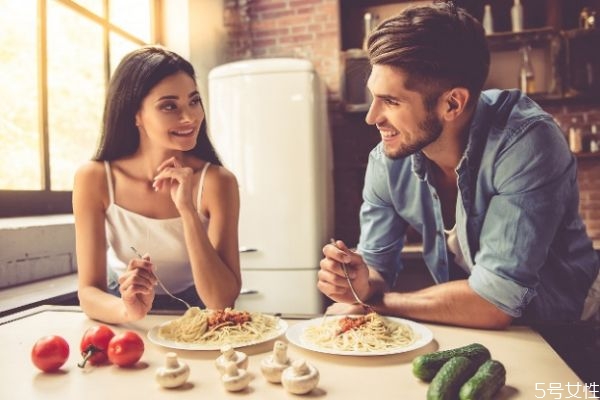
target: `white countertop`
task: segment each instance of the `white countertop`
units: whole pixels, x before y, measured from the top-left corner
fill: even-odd
[[[188,382],[184,387],[174,390],[163,389],[154,382],[154,372],[163,362],[166,353],[173,350],[152,343],[146,337],[147,330],[174,317],[167,315],[150,315],[138,323],[112,327],[115,332],[130,329],[137,331],[145,340],[145,353],[135,368],[125,369],[110,365],[80,369],[76,365],[79,360],[79,342],[86,328],[98,323],[89,319],[76,307],[44,306],[0,319],[0,341],[2,348],[0,398],[7,399],[162,399],[166,398],[189,399],[297,399],[301,397],[286,393],[281,385],[267,382],[260,372],[260,361],[271,353],[273,341],[239,349],[247,353],[250,359],[248,371],[254,376],[248,388],[240,393],[225,392],[213,361],[220,355],[218,351],[190,351],[176,350],[180,358],[190,366],[191,372]],[[514,399],[557,398],[550,394],[550,389],[560,387],[564,399],[570,393],[575,394],[576,385],[582,385],[581,381],[543,339],[538,334],[526,327],[513,327],[504,331],[490,331],[425,324],[433,333],[435,339],[423,348],[406,353],[374,357],[340,356],[312,352],[290,344],[288,354],[293,359],[303,358],[317,367],[321,375],[318,387],[303,397],[331,399],[424,399],[428,385],[412,376],[411,361],[417,355],[437,350],[458,347],[477,341],[490,349],[493,358],[500,360],[507,368],[507,383],[496,399]],[[40,373],[30,361],[31,348],[37,339],[46,334],[59,334],[67,340],[71,347],[70,358],[60,372],[52,374]],[[579,387],[579,398],[585,398],[584,389]],[[291,326],[299,321],[287,320]]]

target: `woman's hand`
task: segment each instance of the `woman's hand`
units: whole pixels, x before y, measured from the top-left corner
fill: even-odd
[[[148,255],[144,255],[143,259],[132,259],[129,263],[126,272],[119,277],[118,281],[122,300],[126,307],[128,316],[133,320],[138,320],[143,318],[151,310],[155,294],[154,288],[157,284],[157,279],[153,272],[153,266]]]
[[[157,169],[158,173],[154,178],[153,187],[157,191],[167,187],[170,191],[171,198],[177,208],[180,212],[184,210],[194,209],[193,198],[193,180],[194,172],[192,168],[182,166],[181,162],[174,157],[171,157],[163,162]]]
[[[369,274],[369,269],[359,254],[348,249],[342,241],[338,241],[334,244],[327,244],[323,249],[324,258],[320,261],[320,269],[318,273],[318,281],[317,286],[321,292],[336,302],[354,304],[356,301],[352,293],[344,274],[341,263],[345,263],[349,277],[353,287],[362,301],[366,301],[370,291]]]

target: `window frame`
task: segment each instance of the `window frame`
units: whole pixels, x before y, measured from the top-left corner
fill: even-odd
[[[110,59],[110,34],[114,33],[140,45],[149,44],[116,25],[112,24],[109,19],[109,2],[118,0],[103,0],[103,15],[99,16],[72,0],[37,0],[37,46],[38,60],[37,77],[39,97],[38,107],[39,119],[38,127],[40,148],[41,190],[0,190],[0,218],[58,214],[72,214],[72,191],[55,191],[51,190],[50,173],[50,160],[49,147],[47,65],[46,57],[47,51],[47,10],[48,2],[53,1],[60,3],[76,12],[83,18],[87,18],[100,25],[103,31],[103,49],[105,85],[108,86],[111,68]],[[149,0],[151,9],[151,43],[161,43],[163,36],[161,19],[162,0]]]

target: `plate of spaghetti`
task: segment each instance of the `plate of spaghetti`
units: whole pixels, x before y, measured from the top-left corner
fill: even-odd
[[[286,331],[286,338],[293,344],[299,347],[318,352],[339,355],[366,356],[373,356],[394,354],[406,352],[425,346],[433,339],[433,334],[427,327],[412,321],[399,318],[383,316],[374,313],[364,315],[330,316],[303,321],[292,326]]]
[[[182,316],[154,327],[148,332],[148,337],[151,342],[169,348],[185,350],[219,350],[223,345],[228,344],[234,347],[240,347],[263,343],[281,336],[286,331],[288,324],[284,321],[277,317],[255,312],[242,311],[229,308],[218,310],[203,310],[198,307],[190,307]]]

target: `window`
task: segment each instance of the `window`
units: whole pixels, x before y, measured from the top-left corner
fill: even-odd
[[[106,88],[110,74],[124,54],[144,44],[159,42],[158,16],[159,0],[0,0],[0,24],[2,31],[0,38],[0,96],[4,101],[3,110],[0,114],[0,217],[71,212],[71,192],[74,173],[78,166],[92,157],[99,135]]]

